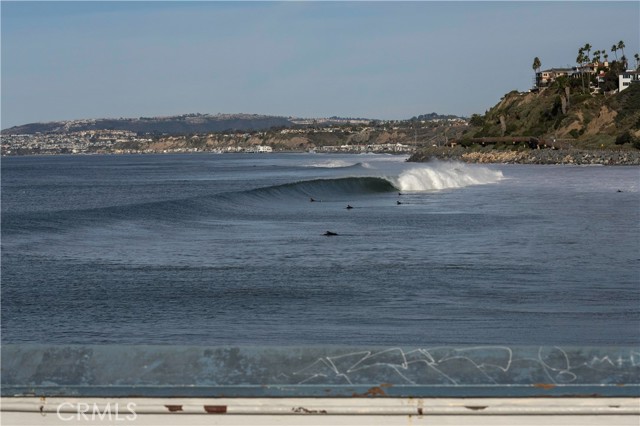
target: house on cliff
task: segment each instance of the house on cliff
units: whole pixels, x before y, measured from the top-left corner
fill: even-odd
[[[534,90],[536,90],[550,86],[555,81],[559,78],[565,76],[577,78],[583,75],[589,76],[595,74],[597,81],[597,86],[591,85],[591,89],[597,92],[601,86],[600,85],[605,82],[605,77],[609,64],[608,62],[599,63],[595,62],[576,67],[566,68],[551,68],[537,72],[535,77]],[[627,88],[632,84],[637,84],[640,80],[640,71],[636,70],[628,70],[618,75],[618,91],[621,92]]]
[[[632,84],[636,84],[640,83],[640,72],[638,71],[628,70],[618,76],[618,83],[619,81],[618,88],[619,92],[621,92],[627,88]]]
[[[552,69],[543,70],[536,73],[536,79],[535,84],[536,88],[540,88],[549,86],[552,83],[558,78],[562,76],[570,75],[574,72],[574,68],[550,68]]]
[[[578,67],[564,68],[552,68],[536,73],[536,78],[535,85],[537,89],[547,87],[560,77],[565,76],[573,77],[577,78],[581,75],[589,75],[598,73],[598,68],[604,67],[608,67],[608,62],[600,63],[595,62],[593,63],[589,63]]]

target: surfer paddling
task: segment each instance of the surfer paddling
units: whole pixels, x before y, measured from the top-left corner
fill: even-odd
[[[339,235],[335,232],[330,231],[326,231],[324,234],[324,236],[336,236]]]

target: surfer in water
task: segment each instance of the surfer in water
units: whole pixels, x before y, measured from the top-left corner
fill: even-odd
[[[352,209],[354,208],[350,205],[347,205],[346,209]]]
[[[339,235],[335,232],[330,231],[326,231],[324,235],[325,236],[336,236]]]
[[[310,197],[310,202],[315,202],[316,200],[312,197]]]

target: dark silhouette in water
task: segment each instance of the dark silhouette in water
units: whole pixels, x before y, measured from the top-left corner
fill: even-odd
[[[334,232],[330,231],[326,231],[324,235],[325,236],[337,236],[338,234]]]
[[[316,200],[315,199],[311,197],[310,200],[310,202],[315,202]]]
[[[401,205],[402,203],[399,201],[397,201],[397,205]]]
[[[347,205],[346,209],[352,209],[353,207],[351,205]]]

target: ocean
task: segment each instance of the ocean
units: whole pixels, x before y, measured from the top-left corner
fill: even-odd
[[[444,162],[408,163],[405,156],[382,155],[274,154],[195,154],[10,157],[2,158],[2,343],[101,344],[241,345],[385,345],[478,344],[607,346],[640,344],[640,167],[477,165]]]

